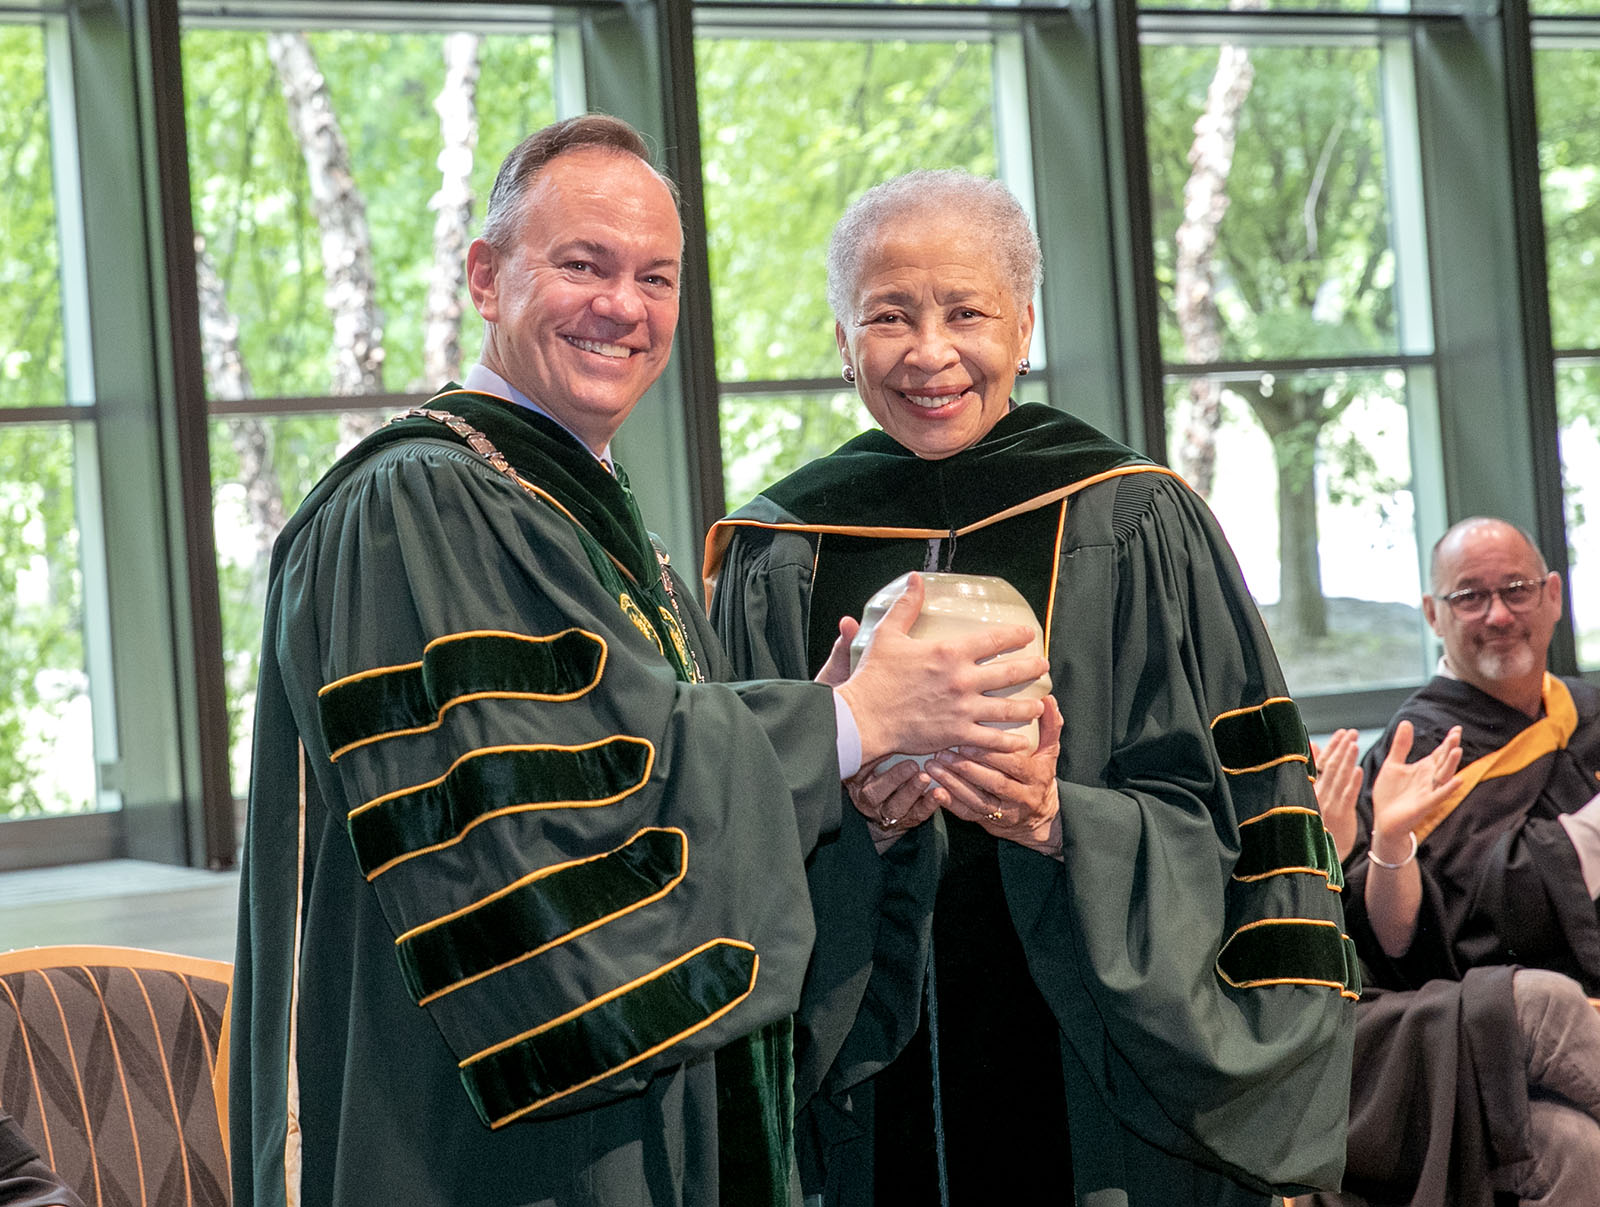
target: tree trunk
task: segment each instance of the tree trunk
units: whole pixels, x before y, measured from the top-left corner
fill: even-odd
[[[229,307],[224,286],[206,249],[203,237],[195,237],[196,267],[203,357],[209,397],[236,402],[253,396],[251,381],[239,347],[237,320]],[[256,576],[264,583],[271,548],[287,519],[281,483],[273,464],[271,431],[257,418],[240,416],[225,421],[230,438],[240,462],[240,480],[245,490],[247,514],[256,538]]]
[[[1225,44],[1220,47],[1217,66],[1208,90],[1205,110],[1194,126],[1195,137],[1187,157],[1192,169],[1184,189],[1184,215],[1176,233],[1175,310],[1186,362],[1204,364],[1220,359],[1224,335],[1215,299],[1215,257],[1219,232],[1229,204],[1227,185],[1237,138],[1238,118],[1253,84],[1253,69],[1246,48]],[[1212,378],[1194,378],[1188,383],[1178,458],[1180,472],[1199,494],[1208,498],[1215,479],[1215,434],[1220,423],[1221,385]],[[1232,0],[1231,9],[1260,9],[1265,0]]]
[[[364,198],[355,181],[348,146],[307,38],[298,32],[276,32],[268,35],[267,46],[288,106],[290,123],[307,166],[312,205],[320,229],[326,302],[334,324],[334,358],[329,392],[337,397],[383,392],[383,319],[376,302],[376,290]],[[373,413],[346,416],[341,422],[341,449],[377,427],[382,419]]]
[[[1279,497],[1280,635],[1298,638],[1319,638],[1328,636],[1327,609],[1320,582],[1319,527],[1316,507],[1315,472],[1305,467],[1304,440],[1311,440],[1314,461],[1315,430],[1308,435],[1301,431],[1274,442]]]
[[[1278,490],[1278,537],[1280,602],[1275,636],[1310,640],[1328,635],[1326,604],[1321,589],[1316,482],[1317,447],[1322,429],[1342,411],[1344,405],[1335,399],[1331,406],[1324,388],[1295,389],[1278,384],[1270,390],[1258,385],[1240,385],[1237,389],[1263,427],[1272,443]]]
[[[433,264],[425,306],[423,382],[413,388],[432,390],[461,377],[461,329],[466,278],[465,267],[474,200],[470,182],[478,131],[475,103],[481,36],[468,33],[448,34],[444,44],[446,80],[434,106],[440,117],[442,148],[437,161],[442,183],[428,204],[436,213],[433,240]]]

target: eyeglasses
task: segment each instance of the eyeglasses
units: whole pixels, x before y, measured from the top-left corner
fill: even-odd
[[[1498,595],[1506,607],[1514,613],[1525,613],[1536,605],[1549,578],[1547,574],[1538,578],[1519,580],[1504,584],[1497,588],[1464,588],[1442,596],[1442,600],[1449,605],[1454,614],[1460,619],[1477,619],[1487,614],[1494,596]]]

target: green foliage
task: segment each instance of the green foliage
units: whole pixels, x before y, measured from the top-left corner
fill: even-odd
[[[1594,120],[1594,99],[1600,92],[1600,54],[1591,49],[1537,51],[1535,55],[1535,83],[1541,130],[1540,149],[1553,341],[1557,347],[1584,348],[1600,345],[1600,284],[1596,269],[1600,259],[1600,131]],[[1600,417],[1590,393],[1571,394],[1564,417],[1567,421],[1579,414]]]
[[[1211,272],[1221,343],[1219,358],[1226,361],[1320,358],[1399,351],[1377,48],[1354,46],[1248,46],[1251,83],[1237,118],[1237,135]],[[1280,594],[1285,599],[1320,602],[1318,509],[1293,503],[1314,498],[1321,464],[1334,503],[1363,497],[1386,515],[1397,486],[1349,446],[1323,448],[1323,437],[1365,388],[1354,377],[1335,375],[1230,384],[1271,439],[1279,479]],[[1177,314],[1177,234],[1184,217],[1184,191],[1193,171],[1189,157],[1219,59],[1218,47],[1160,46],[1145,49],[1144,70],[1163,353],[1168,361],[1189,361]],[[1307,603],[1284,608],[1287,638],[1316,638],[1325,631],[1322,607]]]
[[[328,393],[334,332],[324,296],[322,253],[306,170],[263,32],[194,29],[183,38],[193,220],[218,269],[238,329],[241,354],[256,396],[314,396]],[[308,36],[348,149],[357,187],[365,203],[378,301],[384,317],[385,389],[424,392],[444,383],[422,381],[422,325],[433,256],[434,196],[441,179],[437,163],[443,142],[434,103],[445,82],[444,35],[330,31]],[[244,472],[226,420],[214,425],[211,444],[230,732],[235,752],[235,784],[242,786],[251,723],[266,575],[264,534],[245,506]],[[501,159],[523,136],[555,119],[551,41],[548,37],[495,35],[480,43],[479,136],[471,177],[479,215]],[[335,458],[340,435],[335,415],[289,416],[262,421],[269,440],[264,464],[255,472],[279,491],[289,513]],[[464,344],[473,351],[477,322],[465,298]]]
[[[15,425],[0,427],[0,681],[8,686],[0,707],[0,819],[86,808],[92,801],[72,798],[60,787],[57,773],[68,709],[85,694],[78,542],[73,487],[72,429],[65,425]]]
[[[84,701],[85,687],[71,426],[57,425],[0,426],[0,681],[8,687],[0,701],[0,818],[62,812],[91,806],[64,787],[58,773],[75,722],[68,712]],[[66,399],[57,233],[42,29],[38,25],[0,24],[0,77],[7,81],[0,107],[0,406],[61,405]]]
[[[958,166],[990,175],[996,170],[990,46],[981,43],[701,40],[697,44],[698,84],[718,375],[725,381],[835,377],[840,367],[826,295],[824,255],[831,229],[848,203],[870,186],[916,167]],[[729,503],[737,506],[752,491],[835,446],[871,422],[853,395],[723,398],[722,433]]]
[[[854,391],[842,390],[834,394],[724,395],[721,401],[721,434],[727,497],[730,509],[739,506],[786,473],[828,453],[874,423]]]
[[[0,406],[59,404],[65,400],[58,253],[42,29],[37,25],[0,25],[0,78],[6,82],[0,106]]]
[[[1371,48],[1258,46],[1249,49],[1254,81],[1239,118],[1237,144],[1227,187],[1228,207],[1218,242],[1217,300],[1224,324],[1224,360],[1291,358],[1397,350],[1383,142],[1378,92],[1377,51]],[[1218,58],[1216,47],[1155,47],[1144,54],[1158,281],[1162,288],[1162,344],[1167,360],[1185,360],[1173,299],[1176,233],[1183,216],[1183,189],[1191,173],[1188,156]]]
[[[262,32],[204,29],[185,32],[183,46],[194,226],[214,259],[239,327],[242,354],[257,396],[314,396],[327,393],[334,332],[324,297],[322,253],[304,163]],[[309,36],[365,202],[379,305],[384,316],[385,388],[396,391],[432,389],[421,380],[423,307],[432,261],[433,212],[428,205],[439,185],[440,129],[434,102],[444,84],[443,35],[332,31]],[[484,39],[478,100],[480,131],[472,178],[476,197],[485,198],[501,158],[523,135],[555,118],[549,38],[497,36]]]

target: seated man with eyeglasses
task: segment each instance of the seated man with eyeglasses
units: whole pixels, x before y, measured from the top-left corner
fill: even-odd
[[[1600,995],[1600,690],[1546,672],[1546,654],[1562,607],[1561,584],[1527,534],[1504,520],[1476,517],[1455,524],[1434,547],[1424,614],[1445,647],[1436,675],[1406,701],[1362,762],[1361,788],[1319,789],[1319,804],[1346,857],[1345,914],[1363,964],[1364,994],[1358,1012],[1346,1194],[1339,1202],[1466,1206],[1495,1203],[1600,1204],[1600,1017],[1584,996]],[[1353,763],[1352,734],[1327,753]],[[1336,758],[1320,761],[1324,784],[1340,779]]]

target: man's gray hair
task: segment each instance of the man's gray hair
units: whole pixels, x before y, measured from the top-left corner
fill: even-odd
[[[838,322],[849,325],[863,253],[886,226],[930,212],[957,214],[993,244],[995,255],[1020,310],[1031,303],[1041,277],[1041,253],[1028,216],[1012,193],[1000,181],[958,169],[919,169],[872,187],[848,207],[834,229],[827,252],[827,300]]]
[[[520,203],[534,179],[547,164],[564,153],[585,148],[597,148],[638,158],[662,179],[677,205],[679,198],[677,187],[652,162],[650,148],[643,136],[627,122],[606,114],[590,113],[551,124],[525,138],[502,162],[489,196],[481,236],[490,246],[504,250],[511,241],[520,218]]]

